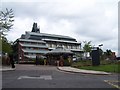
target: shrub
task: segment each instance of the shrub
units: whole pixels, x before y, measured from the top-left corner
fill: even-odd
[[[40,58],[38,61],[38,62],[40,65],[44,65],[44,59]]]
[[[72,64],[67,60],[69,59],[64,59],[64,66],[70,66]]]

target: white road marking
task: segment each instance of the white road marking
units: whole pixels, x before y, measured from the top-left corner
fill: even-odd
[[[50,75],[41,75],[40,77],[36,77],[28,76],[22,76],[18,77],[18,80],[23,79],[41,79],[48,80],[52,80],[52,76]]]
[[[119,89],[120,89],[119,85],[116,85],[111,82],[115,82],[118,83],[119,81],[108,80],[104,80],[104,82],[108,83],[108,84],[113,86]]]

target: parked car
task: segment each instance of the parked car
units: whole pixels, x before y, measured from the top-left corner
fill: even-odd
[[[117,60],[120,60],[120,57],[116,57]]]
[[[77,58],[75,57],[73,57],[73,61],[77,61]]]

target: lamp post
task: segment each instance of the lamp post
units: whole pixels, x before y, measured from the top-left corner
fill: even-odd
[[[102,51],[101,46],[102,48],[103,44],[99,44],[101,45],[97,45],[99,46],[99,51],[100,49],[99,53],[101,54],[100,56],[100,60],[102,55],[102,53],[101,53]]]
[[[101,45],[98,45],[100,49],[102,49],[100,48],[104,45],[103,44],[99,44]]]
[[[104,45],[103,44],[99,44],[101,45],[98,45],[100,49],[102,49],[100,48]]]
[[[103,58],[101,58],[103,53],[101,46],[102,48],[103,44],[98,45],[99,47],[99,48],[100,60]]]

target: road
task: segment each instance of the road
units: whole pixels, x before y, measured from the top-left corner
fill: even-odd
[[[23,65],[19,64],[21,65],[16,65],[16,70],[14,71],[6,71],[2,73],[2,87],[5,88],[113,88],[113,86],[104,81],[109,80],[115,81],[119,79],[118,78],[117,74],[107,75],[93,75],[87,74],[75,73],[71,73],[60,71],[54,66],[43,66],[37,65],[39,66],[33,65]]]

